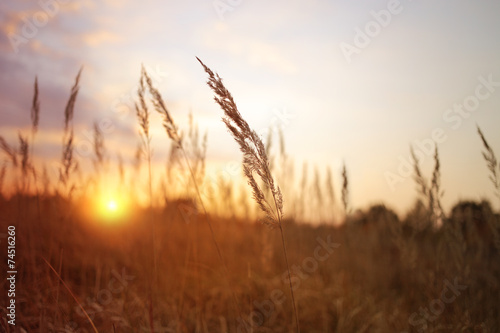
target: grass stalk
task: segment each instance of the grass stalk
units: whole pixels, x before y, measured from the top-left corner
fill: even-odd
[[[148,87],[149,91],[152,96],[152,101],[156,111],[163,117],[163,125],[170,139],[175,143],[182,153],[190,174],[198,198],[204,214],[204,218],[209,228],[211,237],[215,247],[220,262],[223,267],[225,275],[229,288],[231,291],[239,317],[241,317],[241,312],[237,298],[229,280],[229,271],[226,264],[211,222],[202,198],[201,192],[197,183],[196,177],[183,144],[182,137],[170,113],[167,108],[159,91],[154,87],[151,79],[143,66],[141,74],[141,81],[144,80]]]
[[[67,198],[71,198],[71,195],[75,187],[73,183],[70,187],[71,174],[76,171],[78,167],[78,164],[73,154],[74,146],[74,141],[73,121],[74,109],[79,90],[79,82],[83,68],[81,67],[75,79],[75,82],[71,89],[70,96],[66,105],[64,113],[64,121],[63,144],[61,163],[59,170],[59,182],[64,188]]]
[[[30,159],[32,163],[32,173],[34,184],[37,206],[38,220],[41,221],[40,197],[39,192],[37,174],[35,167],[34,160],[34,147],[35,137],[38,130],[40,110],[40,106],[38,86],[38,80],[35,76],[34,89],[34,94],[32,104],[31,112],[30,114],[32,123],[31,134],[30,155]]]
[[[342,201],[344,210],[345,218],[346,220],[349,213],[350,208],[349,205],[349,184],[346,166],[344,162],[342,169],[342,175],[343,183],[341,195],[342,195]]]
[[[413,163],[414,174],[413,178],[417,185],[419,193],[428,200],[428,211],[431,220],[435,227],[444,221],[445,216],[440,199],[443,194],[440,183],[440,164],[438,148],[436,144],[434,155],[434,166],[430,186],[429,185],[420,168],[420,162],[413,148],[410,145],[410,152]]]
[[[45,262],[58,278],[59,280],[63,285],[75,301],[84,314],[87,319],[91,325],[94,331],[94,332],[98,333],[98,331],[92,320],[81,304],[81,303],[68,286],[57,271],[55,269],[45,258],[42,258]]]
[[[136,113],[141,129],[140,134],[141,142],[139,154],[146,156],[147,161],[148,179],[149,210],[148,213],[151,226],[152,253],[153,263],[153,281],[150,286],[149,297],[149,312],[148,310],[150,328],[151,332],[154,332],[154,312],[152,284],[156,282],[157,276],[156,232],[155,223],[153,216],[153,201],[152,178],[152,171],[151,164],[152,152],[151,143],[152,137],[150,133],[150,120],[149,122],[150,113],[147,107],[145,99],[145,84],[144,86],[145,69],[142,65],[141,72],[141,76],[137,93],[139,100],[139,104],[135,103]]]
[[[487,165],[487,167],[490,173],[489,178],[493,186],[494,186],[495,194],[500,200],[500,180],[498,176],[497,167],[500,172],[500,166],[492,148],[488,143],[486,139],[479,126],[477,126],[477,130],[482,142],[484,147],[484,151],[482,153],[484,159]]]
[[[269,168],[269,161],[264,144],[256,132],[250,128],[248,124],[242,117],[231,95],[222,82],[222,79],[209,68],[198,58],[197,59],[200,63],[209,77],[207,84],[214,92],[216,96],[214,98],[224,112],[223,121],[235,140],[238,144],[243,155],[243,167],[244,173],[252,190],[254,199],[266,216],[263,222],[273,228],[278,227],[280,231],[287,269],[293,308],[296,324],[296,331],[300,332],[299,318],[294,294],[291,282],[291,275],[287,249],[284,235],[283,220],[283,199],[280,187],[276,185]],[[262,189],[258,184],[254,176],[255,171],[264,185],[265,189],[271,192],[274,204],[269,203]]]
[[[487,167],[490,173],[489,178],[494,187],[495,195],[500,201],[500,180],[498,176],[497,167],[500,172],[500,164],[497,159],[492,148],[488,143],[486,139],[479,126],[477,126],[478,133],[480,137],[483,144],[484,150],[482,153],[484,159],[487,165]],[[487,219],[488,224],[491,230],[493,235],[496,248],[500,251],[500,233],[498,227],[498,222],[496,223],[491,219]]]

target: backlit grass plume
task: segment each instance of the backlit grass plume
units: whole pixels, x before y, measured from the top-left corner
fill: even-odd
[[[79,82],[83,68],[84,67],[81,67],[76,77],[75,82],[72,88],[71,89],[70,97],[65,108],[64,117],[64,122],[65,126],[64,128],[65,132],[68,132],[70,126],[73,118],[74,112],[74,108],[79,90]]]
[[[158,90],[155,88],[150,77],[147,73],[144,67],[142,67],[141,74],[141,81],[145,80],[152,98],[151,100],[156,111],[162,115],[163,119],[163,125],[170,139],[171,139],[177,143],[180,148],[181,146],[182,137],[179,132],[177,127],[169,111],[168,110],[162,97]],[[141,104],[143,103],[141,100]]]
[[[349,184],[346,166],[344,162],[342,169],[342,177],[343,181],[342,192],[342,201],[345,215],[346,219],[349,212]]]
[[[410,146],[410,152],[413,163],[414,174],[413,178],[417,185],[419,191],[422,196],[427,199],[430,217],[433,223],[440,224],[444,218],[444,212],[440,200],[443,195],[443,191],[441,190],[440,173],[440,163],[438,149],[436,144],[434,155],[434,162],[435,162],[431,181],[429,186],[427,181],[422,172],[419,165],[420,161],[412,146]]]
[[[252,189],[253,196],[259,206],[266,215],[265,223],[273,227],[279,227],[283,218],[283,198],[280,188],[275,183],[270,171],[268,158],[264,144],[256,132],[249,127],[248,123],[244,120],[239,112],[231,94],[224,86],[221,79],[218,74],[214,74],[201,60],[197,58],[202,65],[209,76],[208,84],[216,94],[214,98],[224,112],[225,116],[222,120],[238,144],[243,155],[243,169],[245,174]],[[263,183],[273,196],[274,206],[267,201],[263,191],[258,184],[254,176],[254,172],[258,175]]]
[[[291,276],[283,230],[283,198],[282,193],[278,185],[276,185],[270,171],[268,158],[264,144],[255,131],[251,129],[247,122],[243,119],[235,103],[231,94],[224,85],[220,76],[211,70],[198,58],[197,59],[209,76],[208,84],[215,94],[215,100],[223,110],[225,115],[222,119],[228,129],[238,144],[243,155],[243,170],[248,182],[252,189],[254,199],[262,210],[266,215],[265,223],[272,227],[276,227],[280,229],[283,248],[288,271],[288,276],[296,323],[297,332],[300,332],[298,314],[291,282]],[[266,198],[263,191],[259,186],[254,176],[254,171],[258,176],[268,191],[269,190],[273,198],[273,203],[270,203]]]
[[[151,101],[155,109],[163,117],[163,124],[168,136],[181,151],[189,171],[200,203],[204,213],[204,219],[207,224],[220,261],[224,269],[227,282],[232,294],[240,318],[241,313],[235,292],[231,285],[229,278],[229,273],[227,266],[223,257],[222,252],[204,203],[199,186],[196,181],[196,177],[184,146],[182,134],[178,129],[159,91],[154,86],[151,79],[143,65],[141,72],[140,86],[138,92],[141,107],[136,105],[137,115],[143,131],[142,135],[146,141],[150,140],[148,127],[149,123],[149,114],[147,110],[144,94],[145,92],[144,80],[151,95]],[[150,156],[148,159],[150,166]]]
[[[492,148],[491,148],[486,139],[479,126],[477,126],[477,130],[482,142],[484,147],[484,151],[482,153],[483,157],[487,164],[488,169],[490,172],[489,178],[494,187],[495,191],[495,195],[500,199],[500,180],[498,176],[497,169],[500,170],[500,166]]]
[[[1,136],[0,137],[0,150],[2,150],[8,157],[11,163],[14,167],[17,167],[18,163],[16,150],[9,145],[5,139]]]
[[[38,96],[39,96],[38,85],[38,81],[36,76],[34,84],[34,94],[33,98],[31,111],[30,115],[32,122],[32,132],[35,133],[37,132],[39,123],[40,103]]]
[[[81,67],[76,77],[74,84],[71,89],[70,96],[66,105],[64,113],[64,121],[63,142],[61,162],[59,168],[59,180],[65,189],[69,198],[75,188],[75,184],[71,185],[69,184],[71,180],[71,175],[77,170],[79,166],[74,153],[74,142],[73,119],[75,105],[79,90],[79,83],[83,67]]]
[[[23,183],[26,181],[30,167],[29,152],[28,154],[29,149],[29,145],[27,137],[23,136],[20,132],[18,135],[19,141],[19,150],[18,152],[21,158],[21,169],[23,177]]]
[[[500,180],[498,176],[498,171],[500,171],[500,164],[497,159],[493,150],[487,141],[479,126],[477,124],[477,130],[483,144],[484,149],[482,153],[484,159],[490,172],[489,178],[494,187],[495,194],[499,200],[500,198]],[[490,226],[494,239],[495,245],[500,252],[500,226],[497,221],[496,224],[493,219],[487,219],[488,225]]]

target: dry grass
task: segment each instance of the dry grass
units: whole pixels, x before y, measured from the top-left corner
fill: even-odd
[[[265,145],[240,114],[231,95],[217,75],[203,65],[218,103],[224,112],[224,122],[243,152],[243,167],[255,200],[266,216],[266,224],[280,229],[280,233],[274,233],[252,219],[239,218],[233,206],[252,211],[239,186],[221,177],[220,183],[207,183],[204,172],[207,140],[200,135],[192,117],[185,139],[158,91],[143,68],[139,85],[136,113],[142,140],[129,172],[123,168],[129,161],[120,158],[115,171],[120,174],[120,190],[137,196],[137,184],[148,183],[149,203],[148,208],[132,207],[129,215],[110,226],[89,213],[92,207],[86,196],[92,195],[79,173],[72,122],[81,71],[77,75],[64,113],[63,152],[59,167],[61,179],[55,182],[48,176],[46,166],[36,165],[33,153],[40,112],[37,80],[32,104],[31,123],[32,138],[22,133],[13,146],[0,136],[2,163],[0,170],[0,240],[8,225],[16,225],[17,235],[16,328],[7,324],[5,304],[0,304],[0,327],[6,332],[221,332],[288,332],[301,329],[306,332],[497,332],[500,328],[500,267],[499,216],[486,201],[457,203],[448,215],[441,208],[441,163],[437,147],[434,153],[434,168],[430,177],[426,179],[413,152],[415,179],[424,203],[420,202],[402,219],[382,204],[353,212],[345,224],[334,226],[332,208],[343,205],[346,212],[353,210],[348,200],[349,182],[345,165],[339,175],[341,197],[335,197],[333,172],[303,162],[301,180],[295,186],[292,173],[283,174],[278,170],[291,163],[280,134],[279,154],[271,160],[271,139]],[[166,177],[158,174],[141,177],[142,156],[146,158],[151,171],[150,103],[161,114],[166,132],[174,145]],[[88,177],[107,176],[104,137],[95,129],[94,169]],[[478,127],[491,182],[498,193],[498,162],[491,146]],[[454,299],[436,308],[449,283],[463,285]],[[220,216],[204,207],[204,194],[210,185],[214,193],[210,197],[219,208]],[[185,190],[174,193],[164,190],[165,205],[157,204],[160,191],[153,184],[165,184]],[[302,223],[311,211],[325,220],[325,224],[313,225]],[[291,192],[290,214],[283,215],[283,195]],[[36,179],[33,187],[28,184],[34,174],[40,177],[40,194]],[[283,194],[276,179],[289,188]],[[7,271],[6,262],[1,261],[0,270]],[[0,284],[4,290],[7,285],[4,279]]]
[[[318,262],[318,269],[314,271],[301,269],[294,272],[302,330],[310,332],[386,332],[417,331],[420,327],[409,324],[409,316],[440,296],[445,279],[451,281],[456,277],[469,287],[436,320],[429,322],[427,331],[447,326],[452,331],[494,332],[499,327],[497,302],[500,292],[497,282],[500,277],[497,249],[491,250],[486,240],[475,239],[463,256],[463,267],[470,267],[466,277],[453,263],[454,250],[446,245],[450,241],[442,230],[413,231],[404,220],[397,237],[383,226],[383,222],[400,223],[366,210],[363,214],[367,222],[363,224],[354,218],[351,225],[340,228],[289,224],[287,234],[293,246],[288,249],[289,260],[299,268],[306,257],[313,257],[318,237],[325,239],[329,234],[334,242],[342,244],[326,261]],[[150,256],[149,231],[144,222],[148,217],[148,211],[139,211],[127,219],[127,224],[117,228],[90,227],[89,221],[78,212],[61,227],[60,220],[68,206],[54,198],[43,198],[43,225],[37,223],[35,211],[29,213],[18,228],[18,244],[31,244],[33,250],[20,250],[18,258],[23,274],[19,275],[17,300],[21,303],[17,324],[28,332],[62,331],[76,325],[74,332],[92,329],[87,319],[79,315],[75,301],[62,290],[56,307],[57,279],[43,262],[42,257],[56,264],[64,254],[60,275],[91,317],[99,332],[109,332],[114,323],[118,332],[141,332],[150,331],[147,289],[150,279],[148,265]],[[209,235],[208,227],[199,218],[186,225],[176,206],[162,211],[154,210],[154,218],[162,222],[155,231],[161,241],[157,246],[160,275],[154,291],[157,299],[153,321],[156,332],[168,329],[175,332],[218,332],[224,330],[220,318],[224,318],[229,332],[238,332],[239,323],[233,315],[232,297],[216,268],[219,262],[212,242],[208,236],[198,238],[199,257],[194,261],[190,235],[198,229],[200,235]],[[249,221],[217,219],[213,218],[213,227],[221,239],[221,250],[226,254],[232,286],[237,291],[243,314],[262,313],[254,303],[265,304],[274,290],[286,290],[282,273],[286,272],[280,237]],[[261,323],[256,318],[253,326],[254,332],[288,332],[295,329],[289,313],[294,310],[289,302],[276,305],[272,314]],[[1,203],[1,210],[15,219],[16,201]],[[269,235],[266,242],[272,250],[266,253],[266,266],[262,266],[262,233]],[[117,282],[113,271],[121,273],[124,268],[126,276],[135,276],[123,285]],[[418,258],[410,263],[406,248]],[[400,244],[392,243],[398,236]],[[197,267],[203,274],[195,274]],[[34,264],[29,258],[34,255]]]
[[[75,184],[71,182],[75,172],[78,170],[78,163],[74,154],[74,142],[73,119],[74,111],[79,89],[79,82],[83,68],[81,68],[76,76],[74,85],[72,86],[69,98],[64,111],[64,121],[63,144],[61,161],[59,169],[59,182],[63,188],[59,190],[66,196],[71,197],[76,188]]]
[[[420,195],[428,201],[428,211],[430,215],[430,218],[434,225],[440,225],[443,221],[444,217],[444,213],[441,202],[441,198],[443,195],[440,184],[440,164],[438,148],[436,144],[434,154],[434,167],[430,184],[424,176],[420,168],[419,163],[420,162],[412,147],[410,147],[410,152],[413,162],[414,174],[413,178],[417,185]]]
[[[477,130],[483,144],[485,150],[482,153],[484,160],[486,161],[487,167],[490,173],[489,178],[494,187],[495,191],[495,195],[500,198],[500,180],[497,172],[500,171],[500,165],[498,162],[493,150],[488,143],[486,139],[479,126],[477,126]]]
[[[348,215],[350,210],[349,203],[349,184],[346,166],[344,162],[342,169],[342,197],[342,201],[345,217],[347,218]]]
[[[5,179],[5,178],[7,167],[6,163],[3,163],[3,164],[0,170],[0,193],[4,192],[3,191],[3,187]]]
[[[40,107],[39,95],[38,88],[38,79],[39,78],[35,77],[34,88],[34,93],[32,102],[31,115],[30,113],[32,124],[32,129],[33,137],[36,132],[37,132],[39,123]]]
[[[182,152],[185,161],[190,174],[191,179],[196,191],[196,195],[203,210],[204,219],[209,227],[211,238],[216,249],[219,260],[224,270],[225,276],[228,286],[232,293],[235,307],[240,317],[241,317],[241,312],[239,303],[229,280],[229,272],[225,261],[211,221],[206,209],[193,167],[190,162],[185,148],[183,143],[183,139],[170,113],[167,108],[165,103],[159,91],[154,86],[151,79],[143,67],[141,74],[141,87],[143,79],[145,81],[152,97],[152,102],[156,111],[162,115],[163,119],[163,124],[168,136]],[[194,145],[194,151],[196,156],[198,156],[198,160],[202,166],[204,162],[199,159],[204,158],[204,154]],[[185,216],[188,220],[192,218],[190,215]],[[140,93],[138,97],[142,97]],[[142,100],[140,104],[144,104]],[[138,120],[142,120],[140,116]]]
[[[498,178],[497,167],[500,172],[500,164],[498,162],[493,150],[488,143],[486,139],[479,126],[477,126],[478,133],[480,137],[483,144],[484,150],[482,154],[485,161],[488,169],[490,173],[489,178],[494,188],[495,194],[499,200],[500,198],[500,179]],[[494,237],[496,246],[499,251],[500,249],[500,223],[494,223],[493,219],[488,219],[488,223]]]
[[[214,74],[199,58],[197,58],[200,63],[209,77],[208,84],[215,94],[215,100],[223,110],[225,117],[222,119],[232,136],[238,144],[243,155],[243,171],[252,190],[254,199],[261,209],[266,215],[264,223],[273,228],[279,228],[281,236],[283,249],[288,273],[288,278],[296,322],[296,328],[298,333],[300,330],[299,317],[293,290],[286,243],[284,235],[283,216],[283,197],[280,188],[275,183],[269,168],[269,162],[264,144],[255,131],[251,129],[247,122],[242,117],[229,91],[227,90],[218,74]],[[266,190],[270,191],[273,200],[272,204],[267,200],[262,189],[258,184],[254,177],[254,172],[258,175]],[[282,146],[284,150],[284,144]]]
[[[61,277],[59,273],[53,267],[44,257],[43,259],[44,261],[52,271],[58,278],[63,285],[85,315],[91,325],[94,332],[98,333],[98,331],[94,324],[92,320],[81,304],[81,303],[68,286]],[[55,298],[58,299],[58,297]]]
[[[149,207],[148,211],[149,219],[149,223],[151,226],[151,237],[152,263],[150,266],[150,274],[148,295],[149,308],[148,315],[150,332],[154,332],[154,309],[153,290],[157,287],[158,266],[156,232],[156,221],[153,216],[153,180],[151,161],[152,159],[152,150],[151,145],[152,137],[150,133],[150,120],[149,122],[150,113],[147,107],[145,99],[145,81],[149,79],[148,84],[152,84],[143,65],[141,68],[141,74],[139,82],[139,86],[137,92],[139,100],[139,104],[135,103],[136,114],[140,127],[140,133],[139,133],[141,141],[139,154],[146,157],[147,161],[148,175],[148,191]]]
[[[11,163],[14,167],[17,167],[18,162],[17,161],[17,155],[15,151],[7,142],[1,135],[0,137],[0,147],[2,151],[6,154],[9,159]]]

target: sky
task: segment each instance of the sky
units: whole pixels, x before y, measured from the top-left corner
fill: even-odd
[[[78,70],[84,66],[74,118],[77,152],[83,161],[91,160],[88,148],[94,121],[103,126],[108,152],[119,151],[130,164],[138,141],[138,127],[133,107],[141,65],[145,66],[161,92],[179,127],[186,128],[190,111],[202,132],[208,132],[207,160],[210,170],[224,170],[232,163],[241,161],[241,155],[221,121],[222,112],[214,102],[205,73],[195,57],[220,74],[246,120],[264,138],[269,128],[282,128],[287,151],[299,168],[305,162],[322,170],[328,165],[333,169],[336,189],[340,192],[342,163],[348,170],[352,206],[358,208],[382,202],[402,213],[412,205],[418,193],[408,170],[410,144],[421,158],[423,172],[430,178],[433,166],[434,142],[439,143],[444,207],[448,209],[459,200],[488,198],[500,209],[481,154],[482,145],[475,127],[479,125],[493,149],[500,157],[500,19],[500,2],[492,0],[477,1],[463,0],[324,1],[202,0],[174,1],[62,0],[20,1],[7,0],[0,3],[0,135],[15,145],[18,131],[29,131],[34,78],[38,77],[41,104],[40,127],[35,149],[37,158],[54,163],[59,159],[64,108]],[[153,130],[156,165],[164,163],[170,147],[158,119]]]

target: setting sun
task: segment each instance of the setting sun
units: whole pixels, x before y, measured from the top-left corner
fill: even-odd
[[[112,200],[108,201],[107,205],[107,209],[112,212],[113,212],[117,211],[118,207],[118,206],[115,200]]]
[[[121,220],[125,217],[130,213],[128,208],[129,204],[125,197],[114,193],[108,194],[102,194],[96,197],[93,204],[94,208],[94,214],[100,221],[111,222],[115,223],[119,220]]]
[[[0,1],[0,269],[3,277],[0,322],[3,332],[291,332],[500,332],[500,35],[500,0],[263,1],[219,0],[165,1],[104,1]]]

